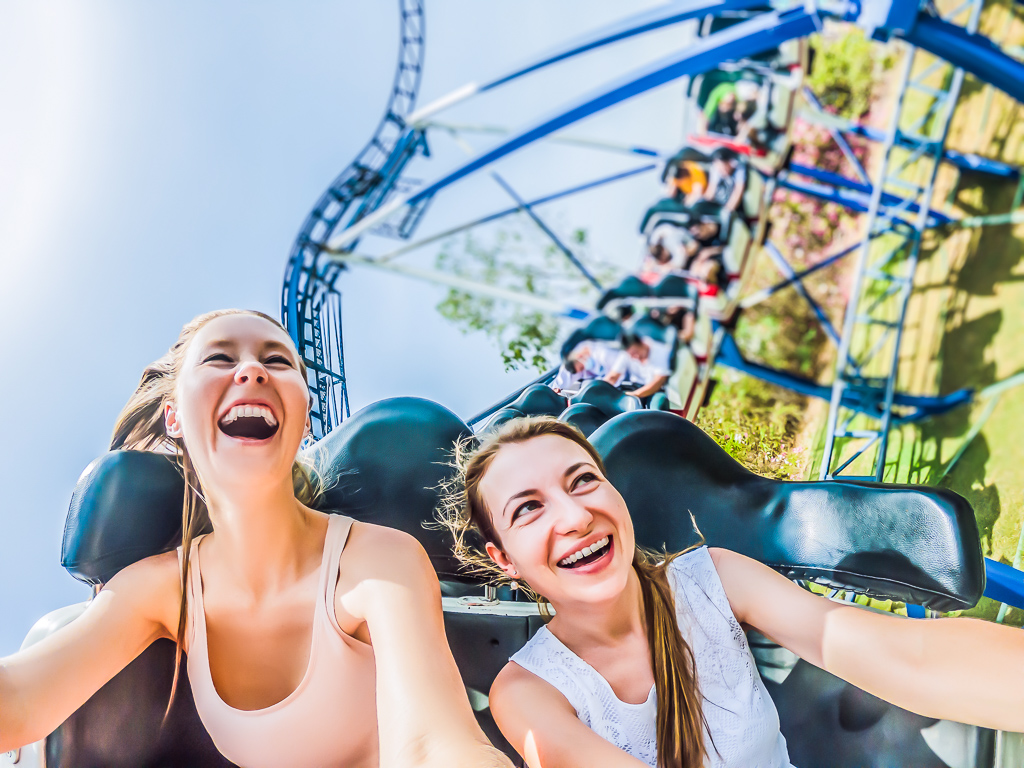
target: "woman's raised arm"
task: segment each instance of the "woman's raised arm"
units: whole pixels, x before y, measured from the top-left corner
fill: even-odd
[[[729,550],[710,549],[734,614],[741,623],[750,625],[809,662],[889,702],[922,715],[1011,731],[1024,731],[1024,630],[966,618],[915,620],[838,604],[810,593],[763,564]]]
[[[128,567],[111,579],[77,619],[27,649],[0,660],[0,753],[27,745],[48,735],[157,638],[173,636],[168,626],[168,619],[177,622],[176,610],[180,596],[176,555],[171,553],[146,559]]]
[[[358,586],[336,596],[338,608],[366,622],[374,651],[381,768],[511,768],[511,762],[489,743],[475,720],[462,680],[447,643],[444,629],[440,588],[437,577],[422,546],[410,535],[388,528],[356,524],[342,559],[343,568],[360,575]]]

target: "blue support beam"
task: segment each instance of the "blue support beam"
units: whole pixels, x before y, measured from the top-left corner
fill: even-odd
[[[621,40],[692,19],[729,12],[764,8],[765,0],[675,0],[646,11],[641,12],[602,27],[548,52],[538,58],[480,86],[480,93],[500,86],[532,72],[567,59]]]
[[[985,596],[998,602],[1024,610],[1024,572],[989,558],[985,558],[986,580]]]
[[[840,337],[822,308],[808,293],[802,281],[796,278],[796,274],[792,267],[775,245],[770,241],[766,241],[765,246],[766,251],[781,274],[790,281],[814,312],[822,328],[832,341],[838,345]]]
[[[790,164],[787,170],[837,188],[845,188],[864,194],[863,201],[868,202],[873,191],[873,186],[869,183],[862,183],[837,174],[819,169],[797,164]],[[906,200],[894,194],[883,191],[881,195],[881,202],[884,207],[895,207],[917,214],[920,210],[920,206],[915,203],[907,204]],[[951,217],[937,210],[929,209],[929,217],[937,224],[944,224],[954,221]]]
[[[503,189],[550,239],[554,244],[569,260],[593,287],[600,291],[604,290],[602,285],[590,271],[579,259],[573,251],[567,247],[557,235],[536,213],[530,204],[523,200],[520,196],[500,174],[491,172],[492,177]]]
[[[830,400],[832,393],[832,385],[822,385],[810,379],[748,360],[742,355],[731,333],[724,333],[715,362],[776,385],[807,396]],[[911,423],[954,409],[970,402],[974,392],[965,388],[943,396],[919,396],[902,393],[894,393],[893,404],[906,412],[893,419],[898,423]],[[843,394],[842,407],[878,418],[886,394],[884,382],[880,384],[866,380],[857,385],[847,387]]]
[[[412,205],[490,164],[554,132],[633,97],[688,75],[694,75],[713,69],[722,61],[750,56],[776,48],[786,41],[812,34],[821,26],[817,15],[800,8],[786,13],[771,12],[763,14],[696,41],[683,49],[635,71],[573,102],[535,124],[514,134],[496,146],[441,177],[409,198],[407,203]]]
[[[908,43],[938,56],[1003,91],[1019,102],[1024,102],[1024,64],[1003,53],[993,42],[983,35],[969,32],[960,27],[922,12],[913,27],[901,35]]]

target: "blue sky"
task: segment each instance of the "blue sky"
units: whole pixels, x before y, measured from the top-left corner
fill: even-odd
[[[73,485],[83,468],[105,448],[113,422],[146,365],[166,351],[183,323],[200,312],[229,305],[256,308],[278,316],[282,274],[289,247],[306,213],[334,176],[357,154],[378,123],[394,74],[398,23],[396,2],[130,2],[126,0],[7,0],[0,30],[0,318],[4,363],[0,379],[4,415],[0,452],[0,655],[14,651],[33,622],[51,609],[86,598],[87,591],[59,567],[61,533]],[[353,408],[400,393],[428,397],[467,417],[533,376],[528,372],[504,374],[495,347],[485,338],[461,335],[434,312],[441,289],[376,272],[352,270],[343,280],[346,357]],[[421,105],[469,81],[491,77],[569,37],[620,17],[624,6],[611,0],[482,2],[447,0],[427,5],[427,53]],[[578,94],[683,44],[683,32],[667,30],[567,64],[455,109],[445,119],[518,126]],[[640,253],[635,228],[643,208],[659,195],[652,174],[545,210],[560,232],[587,226],[597,257],[630,266]],[[499,164],[501,171],[527,199],[640,163],[635,159],[549,145],[527,150]],[[575,134],[674,149],[680,138],[680,85],[671,85],[577,126]],[[424,235],[510,204],[493,182],[482,174],[439,196],[418,234]],[[429,180],[462,159],[462,151],[441,137],[431,143],[435,157],[410,169],[410,175]],[[434,250],[409,256],[409,264],[430,265]],[[380,250],[395,244],[369,239],[365,247]],[[491,139],[471,138],[482,149]]]

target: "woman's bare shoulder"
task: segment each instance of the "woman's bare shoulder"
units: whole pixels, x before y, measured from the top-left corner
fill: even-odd
[[[353,523],[343,558],[342,577],[349,587],[359,586],[361,592],[371,592],[398,587],[406,589],[423,598],[436,599],[439,605],[440,589],[436,574],[428,556],[422,545],[411,534],[392,528],[358,521]]]
[[[141,614],[165,627],[168,636],[173,636],[176,632],[181,596],[180,569],[177,551],[173,551],[147,557],[123,568],[103,586],[103,591],[113,591],[122,599],[134,605]]]

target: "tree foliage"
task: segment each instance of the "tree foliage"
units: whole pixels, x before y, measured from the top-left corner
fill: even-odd
[[[436,269],[461,277],[525,294],[560,301],[591,303],[595,300],[595,291],[557,248],[520,223],[504,227],[487,240],[469,233],[446,242],[436,257]],[[556,341],[562,330],[562,321],[547,313],[519,304],[452,288],[437,306],[438,312],[465,333],[483,332],[497,344],[506,370],[529,368],[542,372],[552,367],[556,359]],[[576,229],[572,237],[574,252],[586,262],[588,241],[586,230]],[[602,270],[606,277],[609,271],[607,267]]]

